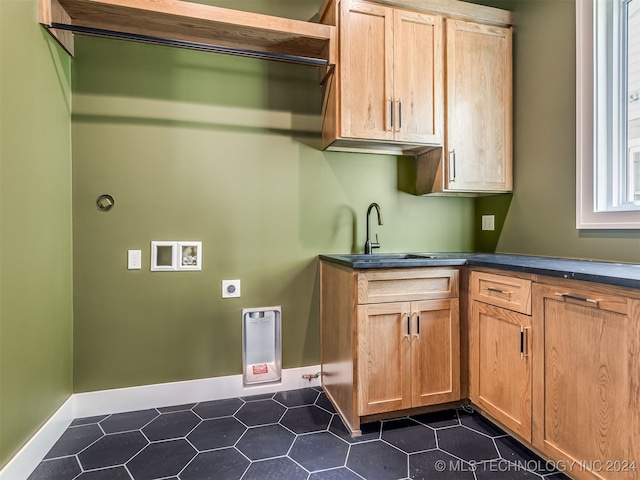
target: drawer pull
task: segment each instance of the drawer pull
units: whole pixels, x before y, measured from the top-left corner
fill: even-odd
[[[508,291],[503,291],[503,290],[491,287],[486,287],[486,289],[487,291],[505,295],[510,295],[514,292]]]
[[[568,299],[581,302],[590,303],[596,306],[600,305],[598,300],[596,300],[577,296],[565,293],[560,293],[556,292],[555,295],[558,296],[562,297],[564,299]]]

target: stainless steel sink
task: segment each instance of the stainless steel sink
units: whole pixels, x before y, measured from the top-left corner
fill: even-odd
[[[437,255],[421,254],[390,253],[386,254],[353,254],[339,255],[339,256],[355,262],[379,262],[405,260],[417,260],[439,258]]]
[[[320,255],[321,259],[346,266],[355,269],[409,268],[414,267],[445,266],[464,265],[466,262],[467,254],[446,253],[434,253],[426,252],[424,253],[398,253],[346,254]]]

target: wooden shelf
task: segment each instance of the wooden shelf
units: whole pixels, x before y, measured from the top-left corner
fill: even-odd
[[[323,65],[335,64],[334,55],[334,26],[326,25],[175,0],[39,0],[39,21],[50,31],[69,53],[73,55],[73,34],[101,36],[239,55],[243,55],[297,63]]]

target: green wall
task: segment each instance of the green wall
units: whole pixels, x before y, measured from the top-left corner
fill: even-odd
[[[37,4],[35,0],[3,0],[0,4],[0,328],[0,469],[72,393],[72,269],[70,103],[70,60],[39,26],[36,20]]]
[[[517,16],[514,51],[515,194],[477,199],[415,197],[398,191],[395,157],[319,152],[317,129],[321,101],[316,69],[99,39],[77,38],[77,56],[72,62],[36,23],[36,0],[2,0],[0,8],[0,469],[73,391],[84,391],[240,373],[240,312],[243,307],[283,305],[284,367],[294,367],[318,363],[318,315],[317,254],[361,250],[364,239],[364,213],[371,200],[381,204],[386,225],[375,228],[385,251],[494,250],[504,252],[640,262],[640,232],[580,231],[575,230],[575,33],[574,2],[549,0],[488,0],[484,3],[514,10]],[[202,240],[204,270],[197,272],[149,273],[150,240]],[[303,19],[311,18],[320,3],[283,1],[219,2],[223,6]],[[242,299],[220,299],[221,279],[241,278]],[[143,270],[126,271],[126,249],[143,249]],[[116,206],[109,214],[96,211],[95,199],[104,192],[116,197]],[[476,228],[481,214],[495,213],[498,230],[490,234]],[[73,63],[73,145],[70,141],[70,70]],[[73,154],[73,211],[71,205],[71,150]]]
[[[78,392],[241,373],[241,308],[281,305],[283,314],[283,367],[288,368],[319,364],[318,254],[361,251],[365,240],[365,214],[370,201],[380,203],[385,224],[374,228],[385,251],[456,251],[474,249],[474,200],[466,198],[421,198],[397,191],[396,157],[323,152],[318,150],[321,95],[315,68],[92,38],[80,38],[73,64],[74,286],[74,390]],[[199,272],[149,272],[150,242],[154,240],[194,240],[203,242],[203,269]],[[286,2],[289,17],[310,18],[320,2]],[[241,278],[242,298],[221,300],[221,280]],[[130,272],[126,269],[127,248],[143,250],[143,270]],[[96,210],[95,199],[104,192],[113,195],[117,204],[108,214]],[[296,13],[295,5],[307,10]]]
[[[517,253],[640,263],[640,231],[604,230],[597,231],[576,230],[575,223],[576,168],[575,73],[575,1],[555,0],[503,0],[484,3],[516,11],[516,26],[514,36],[514,197],[488,197],[477,202],[477,219],[483,214],[496,213],[496,223],[505,222],[499,238],[494,234],[478,231],[478,248],[496,246],[496,252]]]

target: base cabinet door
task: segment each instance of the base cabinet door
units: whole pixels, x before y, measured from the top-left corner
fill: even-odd
[[[599,288],[568,288],[536,284],[533,293],[534,320],[543,326],[534,332],[534,347],[536,354],[534,361],[534,446],[555,459],[575,465],[569,473],[575,478],[628,480],[640,478],[640,347],[640,300],[631,300]]]
[[[408,302],[369,304],[358,306],[358,353],[359,415],[369,415],[460,400],[460,366],[459,313],[458,298],[448,299]]]
[[[411,306],[410,302],[399,302],[362,305],[358,306],[358,340],[357,355],[359,410],[359,415],[368,415],[411,408],[411,400],[410,313]]]
[[[532,415],[532,364],[530,338],[531,317],[509,310],[480,302],[475,300],[472,305],[472,315],[470,320],[471,342],[475,350],[472,356],[470,396],[472,401],[490,415],[527,441],[531,441]]]
[[[455,401],[460,399],[460,344],[459,303],[457,298],[453,299],[432,300],[412,303],[413,324],[411,346],[412,386],[412,407],[419,407]]]

